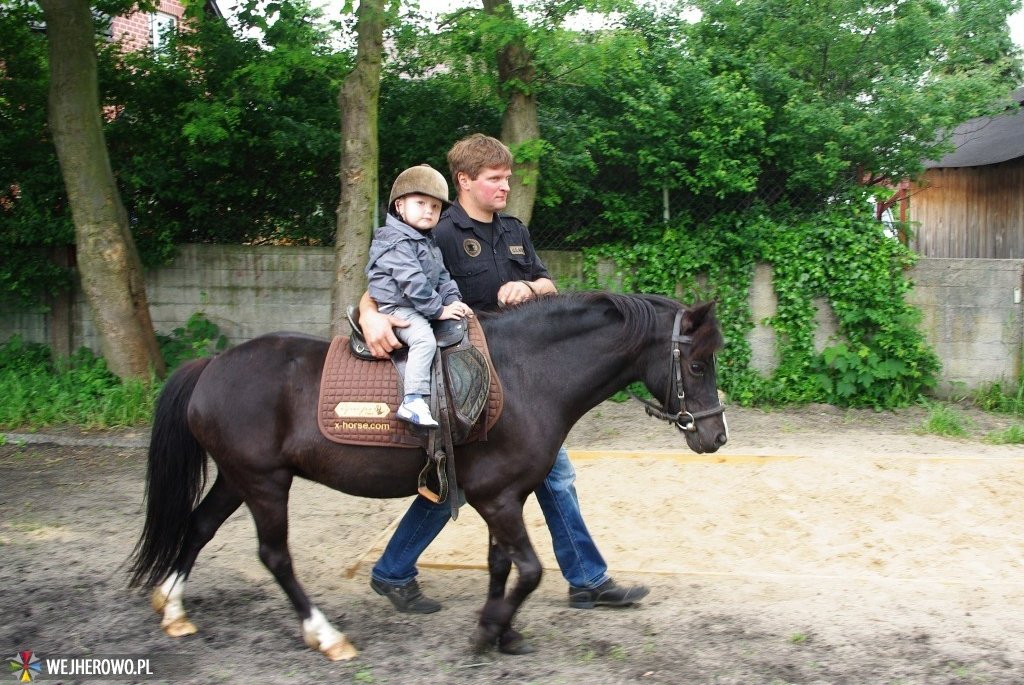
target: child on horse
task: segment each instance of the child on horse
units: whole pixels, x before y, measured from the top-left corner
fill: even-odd
[[[420,426],[435,428],[439,425],[431,415],[426,398],[430,392],[430,367],[437,347],[430,321],[472,317],[472,310],[462,302],[458,287],[445,266],[431,231],[437,224],[442,211],[449,206],[447,181],[440,172],[425,164],[407,169],[397,176],[390,193],[386,223],[375,231],[366,270],[369,294],[378,303],[379,311],[396,316],[410,323],[408,327],[396,329],[396,334],[409,349],[404,381],[404,398],[397,412],[398,418]]]

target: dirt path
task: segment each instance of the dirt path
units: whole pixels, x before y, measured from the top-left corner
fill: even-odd
[[[586,517],[617,578],[651,584],[651,596],[634,609],[582,611],[565,606],[565,582],[551,569],[516,621],[539,650],[526,658],[473,653],[468,640],[486,589],[483,528],[469,513],[448,528],[423,559],[422,585],[446,610],[424,618],[397,614],[367,587],[367,573],[405,501],[357,500],[302,482],[293,489],[291,537],[297,572],[321,610],[346,632],[361,653],[352,663],[332,663],[303,645],[295,617],[280,589],[257,560],[252,520],[241,511],[229,521],[199,559],[185,601],[200,633],[175,641],[163,635],[145,597],[125,590],[121,564],[131,551],[141,523],[145,436],[130,432],[89,435],[64,430],[61,444],[0,445],[0,645],[5,657],[27,649],[42,655],[169,655],[165,682],[182,683],[644,683],[728,685],[924,685],[954,683],[1024,683],[1024,449],[917,435],[923,410],[876,414],[818,407],[775,413],[730,409],[731,443],[708,461],[689,456],[676,433],[631,406],[606,403],[587,416],[568,440]],[[554,570],[550,544],[534,504],[530,507],[531,534],[545,564]],[[975,437],[1006,425],[1007,421],[973,413]]]

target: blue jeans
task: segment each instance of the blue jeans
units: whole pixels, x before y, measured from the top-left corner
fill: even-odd
[[[595,588],[607,580],[607,565],[591,537],[583,520],[575,487],[575,472],[564,446],[559,449],[551,472],[534,492],[542,509],[552,540],[555,555],[563,575],[572,587]],[[371,571],[371,578],[394,585],[403,585],[413,580],[418,572],[415,565],[419,557],[450,520],[450,508],[448,504],[436,504],[418,495],[403,517],[380,558]]]

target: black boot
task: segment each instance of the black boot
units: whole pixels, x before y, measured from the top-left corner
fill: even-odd
[[[591,609],[597,606],[618,607],[623,607],[631,605],[649,594],[649,588],[641,585],[627,587],[619,586],[613,579],[609,579],[598,587],[590,589],[570,586],[569,593],[569,606],[574,608]]]
[[[423,595],[415,579],[404,585],[394,585],[371,579],[370,584],[371,588],[379,595],[387,597],[398,612],[417,614],[427,614],[439,611],[442,607],[440,603]]]

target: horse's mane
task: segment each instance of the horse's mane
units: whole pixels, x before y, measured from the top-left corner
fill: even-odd
[[[581,291],[548,295],[530,299],[518,305],[495,312],[479,312],[481,318],[516,318],[534,308],[564,308],[568,309],[589,308],[603,304],[611,304],[624,319],[621,337],[626,354],[639,351],[656,322],[659,309],[677,310],[686,308],[676,300],[656,294],[638,294],[628,295],[604,291]],[[699,328],[688,333],[693,339],[690,355],[696,358],[709,356],[724,345],[718,322],[712,309],[704,317]]]

